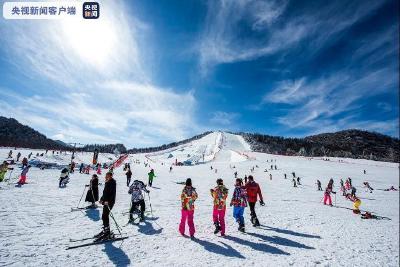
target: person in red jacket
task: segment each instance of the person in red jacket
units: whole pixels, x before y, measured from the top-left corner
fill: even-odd
[[[263,198],[259,184],[255,182],[253,176],[249,174],[248,178],[248,182],[245,186],[246,192],[247,190],[248,201],[250,209],[251,221],[254,227],[255,226],[260,226],[260,224],[255,211],[255,206],[257,201],[257,197],[261,198],[260,199],[260,205],[263,206],[265,205],[263,199]]]

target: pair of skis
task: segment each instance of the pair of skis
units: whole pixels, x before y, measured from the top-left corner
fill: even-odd
[[[79,248],[86,247],[94,245],[98,245],[108,243],[110,242],[121,241],[128,238],[128,236],[124,236],[120,234],[115,234],[114,237],[106,239],[100,240],[96,240],[96,237],[85,238],[81,239],[70,239],[71,244],[72,243],[76,243],[84,241],[91,240],[91,242],[88,242],[81,244],[69,246],[66,248],[67,250]]]

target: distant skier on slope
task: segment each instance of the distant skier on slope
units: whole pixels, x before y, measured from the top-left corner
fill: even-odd
[[[100,198],[100,202],[103,206],[102,220],[103,222],[103,230],[98,234],[94,237],[98,239],[96,240],[101,240],[108,239],[112,238],[112,234],[110,230],[109,218],[110,212],[112,209],[115,203],[116,195],[116,182],[114,178],[113,180],[113,174],[110,172],[108,172],[105,177],[105,184],[102,197]]]
[[[236,179],[235,187],[232,198],[229,206],[233,206],[233,216],[238,224],[239,224],[238,230],[242,232],[245,232],[244,211],[247,206],[247,197],[246,190],[243,185],[242,180],[239,178]]]
[[[16,161],[19,162],[20,156],[21,158],[21,154],[19,151],[17,155]]]
[[[192,181],[189,177],[185,182],[185,186],[182,191],[181,196],[181,203],[182,207],[181,214],[181,220],[179,226],[179,231],[182,236],[186,235],[185,234],[185,230],[186,220],[189,227],[189,233],[191,238],[194,238],[195,231],[194,220],[193,222],[194,216],[194,210],[195,208],[194,203],[198,197],[196,190],[192,185]]]
[[[324,204],[325,206],[328,202],[328,205],[332,206],[331,193],[336,194],[336,192],[333,192],[333,179],[332,179],[329,181],[324,193]]]
[[[149,193],[151,191],[147,190],[146,186],[143,182],[135,179],[129,189],[128,193],[131,194],[131,207],[129,213],[129,220],[133,222],[133,213],[140,205],[140,221],[144,221],[145,217],[144,218],[145,206],[145,202],[143,192]]]
[[[131,181],[132,173],[131,169],[129,168],[127,168],[127,172],[125,173],[127,181],[126,183],[128,188],[129,186]]]
[[[374,189],[370,186],[369,182],[364,182],[363,185],[364,183],[364,188],[365,186],[367,191],[368,189],[370,193],[372,193]]]
[[[318,191],[322,191],[323,190],[321,184],[320,180],[317,180]]]
[[[23,168],[27,166],[28,166],[28,160],[25,156],[22,161],[22,168]]]
[[[79,173],[83,173],[84,169],[84,165],[85,164],[81,163],[79,169]]]
[[[215,234],[217,234],[220,230],[222,236],[226,235],[225,234],[225,219],[226,205],[226,201],[228,194],[228,189],[223,185],[223,181],[220,177],[217,181],[217,185],[214,189],[210,189],[211,195],[212,196],[214,201],[213,214],[213,220],[215,228],[214,233]]]
[[[31,167],[29,164],[28,166],[24,167],[21,173],[20,178],[18,182],[18,185],[22,185],[26,183],[27,175],[28,172]]]
[[[152,186],[152,185],[154,177],[157,177],[154,172],[154,168],[153,170],[152,168],[148,174],[148,184],[151,188]]]
[[[99,182],[98,177],[96,174],[93,174],[89,185],[85,185],[90,188],[89,189],[87,192],[85,199],[85,202],[90,202],[92,203],[91,207],[95,208],[96,206],[95,201],[96,203],[99,199],[99,193],[98,186]]]
[[[255,207],[257,200],[258,196],[260,198],[259,202],[261,206],[265,206],[263,199],[263,198],[259,184],[255,182],[253,177],[251,174],[248,178],[249,182],[245,185],[245,187],[247,194],[249,204],[251,219],[253,226],[260,226],[260,224],[255,211]]]

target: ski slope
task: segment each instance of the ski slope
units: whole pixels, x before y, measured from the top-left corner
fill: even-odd
[[[58,188],[59,170],[52,169],[40,170],[34,167],[28,174],[28,183],[20,188],[0,182],[0,266],[186,266],[190,265],[213,266],[399,266],[399,192],[376,190],[372,193],[366,192],[361,183],[367,180],[374,189],[384,189],[393,186],[399,188],[399,164],[362,160],[330,158],[330,162],[317,158],[291,157],[250,152],[248,145],[239,137],[218,131],[177,149],[149,156],[144,154],[130,155],[127,162],[131,162],[133,177],[146,182],[148,169],[153,168],[156,174],[150,194],[153,216],[148,213],[146,222],[137,226],[129,225],[122,229],[129,236],[128,240],[66,251],[70,238],[76,239],[90,236],[99,232],[101,228],[101,209],[71,212],[71,208],[77,205],[90,176],[75,171],[67,188]],[[251,173],[261,186],[266,205],[262,208],[257,204],[256,210],[262,226],[256,229],[249,223],[249,209],[245,210],[246,234],[239,233],[232,215],[232,208],[228,206],[226,214],[227,236],[223,238],[213,234],[212,205],[209,189],[214,187],[216,178],[222,178],[232,194],[235,170],[240,178]],[[352,204],[338,193],[333,199],[337,207],[324,206],[320,203],[323,193],[316,190],[316,179],[321,180],[324,189],[330,177],[335,179],[335,190],[339,191],[339,179],[351,177],[362,202],[361,209],[374,212],[391,220],[363,220],[346,208],[351,208]],[[195,213],[196,239],[192,240],[179,236],[178,229],[180,214],[180,195],[183,185],[177,184],[191,177],[199,195]],[[114,171],[117,184],[117,198],[113,213],[119,225],[125,225],[128,219],[123,213],[129,209],[130,201],[124,173],[121,166]],[[207,155],[206,162],[192,166],[174,166],[171,173],[168,169],[175,158],[167,158],[170,152],[179,160],[191,155],[201,155],[204,151]],[[301,178],[303,184],[294,189],[290,179],[283,179],[285,173],[290,178],[293,171]],[[80,161],[90,164],[92,153],[83,153],[78,155]],[[66,153],[53,160],[59,162],[69,162],[71,154]],[[6,158],[9,149],[0,149],[0,159]],[[114,155],[99,154],[100,162],[108,159]],[[277,165],[278,170],[263,171],[272,164]],[[11,176],[15,180],[18,174],[15,169]],[[22,150],[23,156],[31,150]],[[240,153],[249,154],[251,158],[244,156]],[[145,201],[149,210],[149,199]],[[100,180],[104,179],[104,171]],[[271,172],[272,180],[268,179]],[[143,165],[148,161],[150,165]]]
[[[148,154],[147,158],[154,162],[162,163],[171,165],[177,162],[186,162],[191,163],[188,165],[193,165],[214,162],[239,162],[248,160],[249,156],[246,154],[251,151],[250,147],[241,136],[222,132],[213,132],[197,140],[193,141],[187,144],[181,145],[175,148]]]

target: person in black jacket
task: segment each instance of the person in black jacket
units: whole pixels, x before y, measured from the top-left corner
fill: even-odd
[[[127,187],[129,187],[132,175],[132,173],[130,168],[128,165],[126,174],[127,180]]]
[[[102,197],[101,197],[99,202],[103,205],[103,212],[102,216],[103,226],[103,231],[99,234],[94,237],[101,239],[107,238],[111,236],[109,221],[109,214],[115,203],[116,195],[116,182],[113,178],[113,174],[110,172],[108,172],[105,177],[105,183]]]
[[[89,187],[89,189],[87,192],[86,199],[85,197],[85,202],[91,202],[93,208],[96,208],[95,201],[96,203],[99,199],[99,195],[98,186],[99,183],[97,174],[93,174],[89,185],[85,185]]]

